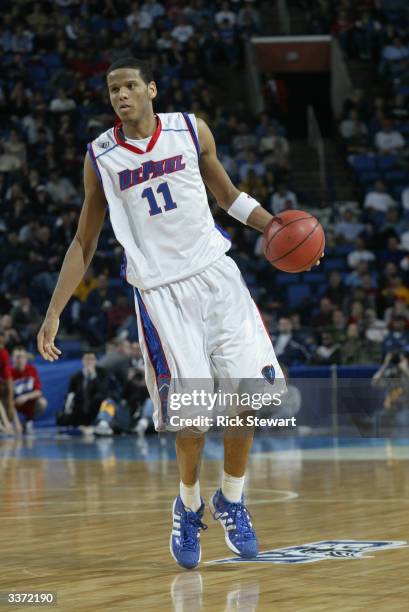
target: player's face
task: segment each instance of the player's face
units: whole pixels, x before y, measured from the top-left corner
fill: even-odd
[[[113,71],[107,76],[107,81],[111,103],[116,113],[123,123],[130,122],[136,122],[142,119],[147,112],[151,109],[152,100],[156,97],[157,93],[155,82],[145,83],[140,74],[139,70],[130,68],[122,68]]]

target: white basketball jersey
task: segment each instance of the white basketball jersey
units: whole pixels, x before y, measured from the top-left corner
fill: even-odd
[[[230,240],[215,224],[209,207],[205,188],[199,169],[200,148],[195,116],[182,113],[157,114],[157,128],[144,151],[125,139],[120,126],[109,129],[88,145],[89,154],[102,184],[108,204],[110,218],[115,236],[124,249],[124,273],[128,282],[141,289],[145,290],[182,279],[206,269],[230,248]]]

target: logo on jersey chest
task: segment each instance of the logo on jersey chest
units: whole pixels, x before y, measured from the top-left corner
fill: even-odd
[[[183,160],[183,155],[179,155],[155,162],[153,161],[149,161],[145,162],[139,167],[135,169],[127,169],[118,173],[120,190],[122,191],[145,182],[151,179],[166,175],[183,170],[186,166]]]

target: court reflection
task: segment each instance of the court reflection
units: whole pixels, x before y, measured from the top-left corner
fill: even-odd
[[[216,581],[199,572],[195,571],[178,574],[171,583],[171,596],[174,612],[192,612],[192,610],[215,609],[225,612],[256,612],[259,600],[260,590],[260,582],[254,578],[250,580],[238,580],[237,577],[230,579],[224,575],[222,582]]]

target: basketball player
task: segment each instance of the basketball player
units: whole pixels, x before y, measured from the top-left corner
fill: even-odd
[[[218,159],[212,133],[204,121],[182,112],[155,114],[152,106],[158,90],[148,67],[144,62],[130,58],[117,60],[106,72],[111,104],[121,123],[105,132],[89,144],[84,166],[85,198],[76,234],[68,250],[38,338],[38,349],[45,360],[54,361],[62,353],[55,345],[60,315],[91,263],[105,216],[107,204],[114,233],[124,249],[124,271],[127,280],[134,288],[140,342],[144,358],[146,383],[155,407],[154,421],[157,430],[164,430],[168,421],[167,393],[171,379],[258,379],[266,365],[280,379],[283,375],[259,313],[234,261],[226,255],[231,243],[225,234],[216,227],[208,205],[205,184],[225,211],[239,221],[262,233],[273,217],[251,196],[236,190]],[[171,556],[184,568],[193,568],[200,562],[200,530],[207,527],[202,521],[205,506],[199,488],[199,470],[204,438],[200,432],[183,430],[176,435],[177,459],[180,477],[180,491],[173,504],[173,525],[170,541]],[[243,496],[244,475],[252,441],[252,430],[247,436],[225,436],[224,471],[221,486],[209,501],[213,517],[222,523],[227,545],[237,554],[247,558],[258,554],[258,542]]]

